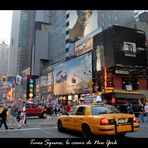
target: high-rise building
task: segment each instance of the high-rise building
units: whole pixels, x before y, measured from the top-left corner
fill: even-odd
[[[0,45],[0,78],[2,78],[2,75],[5,74],[7,75],[8,64],[8,60],[9,50],[10,49],[8,45],[4,42],[3,41]],[[0,79],[0,84],[2,80],[3,79]]]
[[[0,43],[0,98],[5,98],[6,97],[5,93],[6,95],[6,88],[5,90],[6,86],[7,74],[8,65],[8,61],[9,49],[10,49],[8,45],[3,41],[4,42]],[[4,74],[6,77],[5,82],[3,82],[3,78]]]
[[[23,11],[25,10],[21,11],[20,21],[19,36],[18,48],[17,59],[17,73],[21,73],[23,70],[28,68],[29,66],[30,68],[31,51],[32,45],[33,47],[34,37],[34,23],[35,15],[35,11],[25,11],[27,10]]]
[[[8,74],[11,75],[21,74],[22,71],[30,66],[30,61],[31,49],[33,45],[34,37],[34,17],[35,11],[24,10],[20,11],[16,10],[14,11],[13,12],[12,22],[11,35],[10,50],[9,61]]]
[[[66,10],[50,10],[49,17],[49,63],[54,63],[56,62],[65,60],[66,48]]]
[[[113,25],[126,26],[127,26],[128,23],[132,21],[134,21],[134,10],[98,10],[98,26],[102,28],[103,30]]]
[[[15,11],[13,11],[12,20],[11,32],[10,45],[9,61],[8,66],[8,75],[16,75],[17,73],[17,52],[18,48],[19,34],[20,18],[21,11],[17,10]]]
[[[34,40],[33,47],[31,51],[31,73],[34,75],[40,75],[42,70],[48,63],[48,56],[49,40],[49,10],[43,11],[45,10],[37,10],[35,14],[35,25],[34,36]]]

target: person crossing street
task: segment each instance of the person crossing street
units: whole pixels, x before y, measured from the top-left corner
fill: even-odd
[[[7,120],[7,113],[8,111],[6,105],[4,103],[3,108],[3,110],[1,114],[1,118],[0,129],[3,124],[4,124],[6,130],[8,130],[8,127],[6,122]]]
[[[18,110],[18,109],[15,103],[13,104],[12,104],[10,112],[10,121],[11,125],[10,128],[13,129],[14,128],[14,124],[19,128],[20,128],[20,124],[17,122]]]

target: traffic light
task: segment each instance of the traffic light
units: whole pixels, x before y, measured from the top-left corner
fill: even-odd
[[[27,78],[27,100],[28,98],[31,102],[35,96],[35,80],[33,76],[34,75],[28,75]]]
[[[4,81],[6,81],[7,78],[5,74],[3,74],[2,79]]]

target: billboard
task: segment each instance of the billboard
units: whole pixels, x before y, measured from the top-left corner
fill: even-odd
[[[86,93],[90,92],[92,89],[93,88],[89,85],[89,81],[92,80],[92,75],[91,73],[87,74],[84,74],[89,72],[87,71],[92,71],[92,55],[91,53],[87,53],[87,54],[81,56],[77,58],[73,59],[69,61],[56,66],[55,65],[54,72],[54,95],[62,95],[71,94]],[[71,81],[74,79],[75,79],[75,81]]]
[[[113,25],[107,29],[98,34],[94,36],[93,41],[93,43],[95,51],[95,59],[94,63],[97,65],[95,66],[97,71],[101,71],[101,67],[107,66],[105,67],[107,68],[118,65],[127,66],[141,66],[145,67],[146,65],[146,59],[145,34],[143,31],[136,29],[120,26]]]
[[[119,27],[117,27],[113,30],[115,30],[116,38],[115,40],[116,44],[114,45],[115,49],[114,48],[115,56],[115,63],[118,64],[126,65],[131,66],[146,66],[146,53],[145,40],[146,40],[144,31],[138,30],[139,29],[134,29]],[[120,38],[117,37],[121,36],[120,37]]]
[[[47,78],[47,91],[50,93],[54,92],[53,91],[53,72],[49,72]]]
[[[69,10],[69,37],[73,39],[76,38],[83,37],[90,33],[96,29],[98,28],[97,20],[98,20],[97,14],[97,10]]]
[[[75,55],[78,56],[83,54],[93,49],[93,37],[89,37],[87,38],[82,41],[77,41],[75,44]]]

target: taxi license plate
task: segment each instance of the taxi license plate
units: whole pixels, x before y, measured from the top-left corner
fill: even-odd
[[[126,118],[124,119],[117,119],[115,120],[117,125],[120,124],[124,124],[128,122],[128,119]]]

